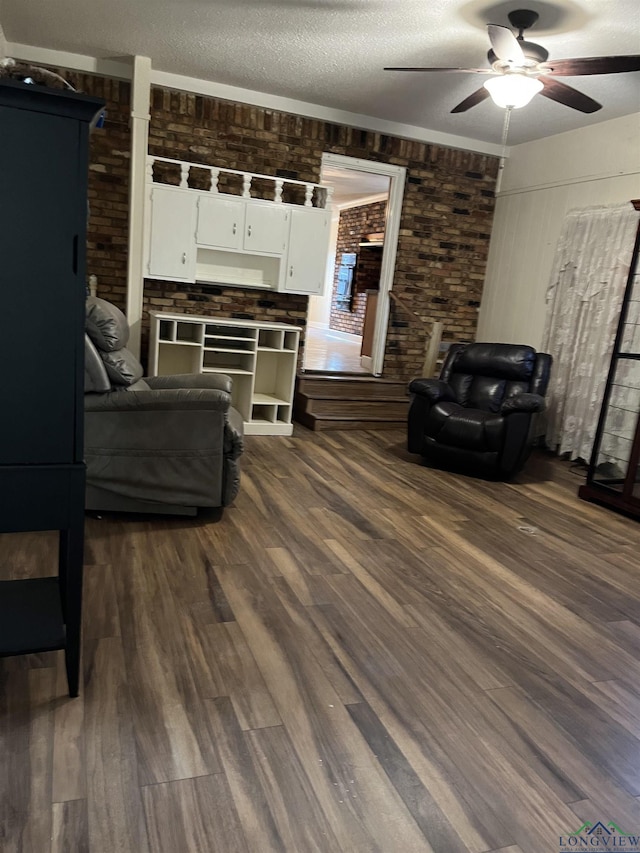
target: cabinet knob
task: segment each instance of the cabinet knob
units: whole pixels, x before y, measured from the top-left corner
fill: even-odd
[[[252,227],[250,224],[248,227],[247,233],[249,237],[251,236],[252,232]]]
[[[187,255],[186,252],[183,252],[182,255],[182,264],[186,264]]]
[[[293,277],[293,265],[291,265],[289,271],[289,276],[292,277]]]
[[[232,232],[233,236],[234,234],[235,236],[237,229],[236,223],[233,223]]]

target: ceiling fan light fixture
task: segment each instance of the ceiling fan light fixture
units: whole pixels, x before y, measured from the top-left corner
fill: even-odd
[[[539,79],[519,73],[510,73],[494,77],[483,84],[496,105],[502,108],[520,108],[526,106],[539,91],[543,90],[543,84]]]

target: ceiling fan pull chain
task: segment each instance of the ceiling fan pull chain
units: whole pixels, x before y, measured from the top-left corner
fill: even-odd
[[[501,145],[502,145],[502,151],[499,163],[497,178],[496,177],[495,195],[500,191],[506,156],[506,147],[511,116],[513,107],[509,106],[505,108]]]

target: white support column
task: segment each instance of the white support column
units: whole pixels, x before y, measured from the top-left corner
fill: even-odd
[[[128,346],[136,356],[140,357],[140,346],[144,277],[144,221],[148,141],[150,113],[151,59],[143,56],[134,56],[133,61],[131,92],[131,152],[129,198],[129,229],[126,312],[131,332]]]

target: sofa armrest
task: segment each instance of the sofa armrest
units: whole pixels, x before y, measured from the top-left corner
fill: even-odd
[[[532,414],[540,412],[545,409],[545,400],[541,395],[530,393],[521,393],[507,399],[501,406],[501,413],[506,414],[515,412],[528,413]]]
[[[182,374],[148,377],[144,379],[152,390],[168,389],[191,388],[208,389],[225,391],[230,394],[232,387],[232,380],[228,375],[220,373],[206,373],[202,374]]]
[[[168,411],[227,411],[230,405],[230,395],[222,390],[190,388],[181,388],[177,389],[145,390],[136,391],[128,390],[115,391],[104,394],[85,394],[84,399],[85,412],[119,412]]]
[[[432,403],[440,401],[455,401],[456,397],[449,384],[439,379],[421,378],[412,381],[409,386],[410,393],[426,398]]]

